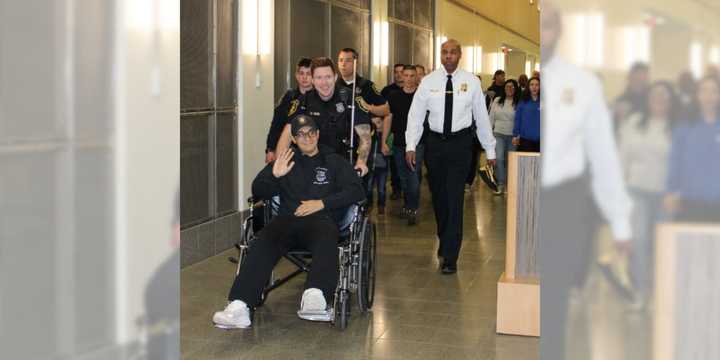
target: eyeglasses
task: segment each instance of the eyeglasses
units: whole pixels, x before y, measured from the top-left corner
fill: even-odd
[[[310,130],[308,131],[298,131],[298,133],[296,135],[297,138],[302,138],[309,139],[313,137],[317,136],[318,132],[317,130]]]

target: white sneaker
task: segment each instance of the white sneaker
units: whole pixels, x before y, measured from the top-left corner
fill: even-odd
[[[301,308],[297,313],[301,319],[312,321],[329,322],[333,320],[333,310],[327,308],[327,304],[322,292],[322,291],[316,288],[311,288],[306,290],[303,294],[301,302]]]
[[[215,327],[223,329],[244,329],[250,327],[251,323],[249,310],[246,304],[240,300],[235,300],[230,302],[223,311],[216,312],[213,317],[213,320]]]

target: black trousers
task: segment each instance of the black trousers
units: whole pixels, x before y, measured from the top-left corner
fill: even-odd
[[[522,138],[519,138],[519,144],[517,148],[517,151],[526,152],[540,152],[540,142]]]
[[[592,261],[594,238],[599,224],[598,220],[599,214],[593,200],[587,180],[583,178],[570,180],[554,187],[542,189],[540,195],[540,244],[538,248],[541,288],[541,307],[542,319],[541,323],[540,358],[544,359],[565,360],[565,352],[569,297],[572,289],[583,287]]]
[[[393,193],[395,193],[399,191],[403,191],[401,189],[401,183],[397,167],[394,161],[390,161],[389,172],[390,170],[391,188]]]
[[[434,211],[437,224],[437,234],[440,241],[438,252],[446,261],[453,262],[457,260],[461,248],[463,225],[464,193],[465,183],[470,165],[472,156],[473,137],[471,132],[467,131],[463,134],[445,139],[435,133],[431,133],[427,136],[425,158],[428,169],[428,177]]]
[[[466,184],[471,185],[473,184],[479,168],[479,160],[482,147],[476,137],[473,137],[472,155],[471,159],[470,168],[466,178]]]
[[[239,272],[234,281],[228,297],[228,301],[241,300],[249,306],[254,307],[259,303],[262,291],[279,259],[291,249],[299,247],[310,250],[312,254],[312,265],[305,284],[305,289],[316,288],[322,290],[328,304],[332,301],[338,280],[338,252],[337,247],[339,235],[337,224],[331,219],[317,215],[311,215],[306,217],[278,216],[272,219],[259,234],[258,239],[252,243],[247,256],[241,267]]]

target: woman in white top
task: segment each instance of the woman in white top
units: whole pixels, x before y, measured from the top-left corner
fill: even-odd
[[[489,116],[490,121],[496,141],[496,155],[497,157],[495,173],[498,181],[498,191],[494,194],[498,195],[507,191],[505,186],[507,179],[507,160],[509,151],[515,151],[515,145],[512,144],[513,132],[515,113],[515,109],[519,101],[520,95],[519,86],[516,80],[510,79],[504,82],[505,93],[495,98],[491,105]]]
[[[619,152],[627,185],[633,200],[633,252],[630,260],[631,276],[641,301],[646,300],[652,287],[653,267],[653,244],[655,224],[663,218],[662,199],[665,191],[668,168],[668,158],[671,142],[671,132],[679,110],[678,98],[670,82],[657,80],[650,88],[646,108],[642,111],[629,115],[619,130]]]

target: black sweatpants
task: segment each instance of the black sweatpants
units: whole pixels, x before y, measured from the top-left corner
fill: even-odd
[[[433,207],[437,224],[437,235],[441,242],[437,253],[447,261],[455,262],[459,255],[462,239],[463,224],[464,192],[465,183],[470,165],[472,156],[473,134],[468,131],[463,134],[444,139],[435,133],[431,133],[427,136],[425,158],[428,169],[428,177],[432,198]]]
[[[312,265],[305,284],[305,289],[316,288],[321,289],[329,305],[332,301],[338,280],[338,246],[339,231],[335,221],[320,215],[311,215],[306,217],[284,216],[278,216],[272,219],[259,234],[258,238],[251,244],[248,254],[235,279],[228,297],[228,301],[241,300],[251,307],[257,306],[264,287],[269,279],[273,269],[281,257],[290,249],[299,247],[308,249],[312,254]]]

